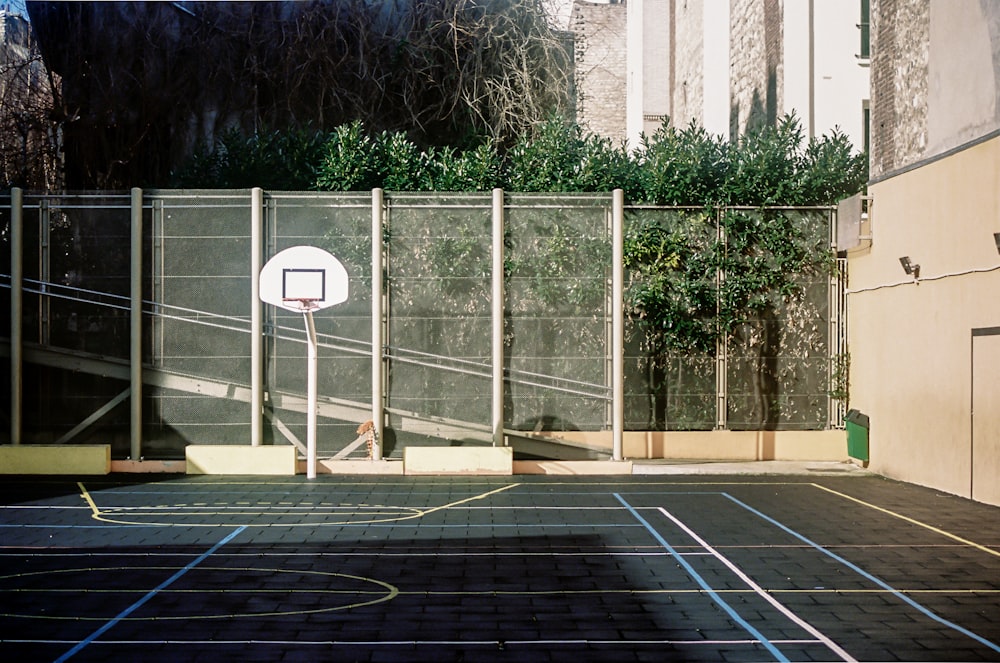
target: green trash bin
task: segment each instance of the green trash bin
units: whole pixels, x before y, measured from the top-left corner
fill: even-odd
[[[850,409],[845,417],[845,422],[847,434],[848,452],[849,457],[866,462],[869,460],[869,417],[856,409]]]

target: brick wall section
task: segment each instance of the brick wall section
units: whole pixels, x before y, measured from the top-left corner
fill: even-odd
[[[675,0],[643,0],[644,19],[643,44],[644,49],[643,60],[643,130],[648,136],[661,126],[663,117],[670,114],[671,91],[670,86],[670,59],[671,51],[670,20],[671,6],[675,4]]]
[[[585,132],[608,137],[615,141],[623,141],[626,135],[626,4],[594,4],[581,0],[577,0],[573,5],[570,27],[575,36],[575,82],[577,98],[577,122]]]
[[[704,14],[705,8],[703,3],[680,3],[674,2],[674,82],[672,100],[671,121],[676,126],[685,127],[693,120],[701,126],[704,122]]]
[[[917,161],[923,156],[927,145],[927,119],[930,4],[925,0],[873,0],[871,7],[872,24],[871,37],[871,176],[876,177]]]
[[[730,115],[730,134],[734,136],[741,134],[748,128],[774,123],[781,105],[783,71],[782,60],[782,14],[780,0],[731,0],[731,36],[730,66],[731,84]]]

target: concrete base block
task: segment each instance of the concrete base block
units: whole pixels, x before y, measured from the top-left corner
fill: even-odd
[[[185,448],[187,474],[252,475],[295,475],[297,468],[297,449],[293,446],[255,446],[215,445],[190,445]]]
[[[173,460],[154,461],[148,460],[142,460],[138,461],[130,460],[111,460],[111,472],[116,473],[138,473],[142,474],[153,473],[178,473],[183,474],[186,470],[186,465],[185,461]]]
[[[623,438],[623,456],[632,459],[662,459],[752,461],[782,460],[787,461],[844,461],[848,458],[846,431],[839,429],[814,431],[625,431]],[[604,451],[610,454],[612,447],[612,431],[552,431],[544,434],[549,438]]]
[[[388,460],[377,460],[358,459],[354,460],[317,460],[317,474],[352,475],[403,475],[403,462]],[[306,461],[299,461],[299,474],[307,474],[307,466]]]
[[[575,475],[631,475],[633,470],[633,463],[629,461],[556,461],[545,460],[541,461],[514,461],[513,470],[515,474]]]
[[[509,447],[407,447],[404,452],[404,475],[429,475],[452,474],[479,475],[513,475],[513,450]]]
[[[84,475],[105,475],[111,472],[111,458],[110,445],[46,445],[23,444],[0,446],[0,474]]]

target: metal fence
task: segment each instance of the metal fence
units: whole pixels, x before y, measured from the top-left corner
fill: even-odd
[[[650,227],[673,235],[686,249],[684,267],[715,289],[726,275],[697,261],[726,244],[722,228],[727,214],[784,214],[799,230],[796,241],[830,243],[832,209],[703,210],[615,207],[612,195],[504,195],[498,210],[495,194],[331,193],[236,191],[152,191],[125,193],[23,194],[17,190],[0,198],[0,307],[10,315],[3,347],[11,358],[12,378],[0,387],[8,425],[0,434],[3,443],[111,442],[113,457],[179,458],[186,444],[298,444],[305,438],[305,334],[300,316],[254,301],[255,270],[268,257],[289,246],[308,244],[329,250],[346,266],[350,280],[349,300],[316,316],[320,353],[320,455],[337,456],[360,422],[384,412],[386,456],[399,456],[408,443],[490,442],[499,395],[504,430],[541,434],[555,430],[612,430],[617,417],[630,430],[821,429],[839,425],[843,413],[836,386],[843,364],[842,289],[838,273],[819,270],[799,276],[796,297],[776,297],[766,315],[747,318],[708,351],[679,353],[656,347],[640,319],[625,319],[620,354],[614,344],[614,236]],[[496,228],[503,232],[501,353],[497,352],[494,260]],[[620,415],[616,415],[616,353],[622,362]],[[381,269],[373,270],[373,230],[383,230],[375,245]],[[502,394],[497,393],[495,360],[502,360]],[[624,288],[635,287],[638,275],[625,273]],[[262,348],[253,349],[259,319]],[[142,316],[131,317],[138,300]]]

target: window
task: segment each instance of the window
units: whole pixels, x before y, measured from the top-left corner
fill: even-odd
[[[860,32],[860,53],[859,58],[866,60],[870,58],[870,0],[861,0],[860,15],[860,22],[858,25]]]
[[[865,153],[870,155],[870,142],[871,138],[870,127],[871,117],[870,104],[870,100],[864,100],[862,106],[862,128],[863,144],[862,148]]]

